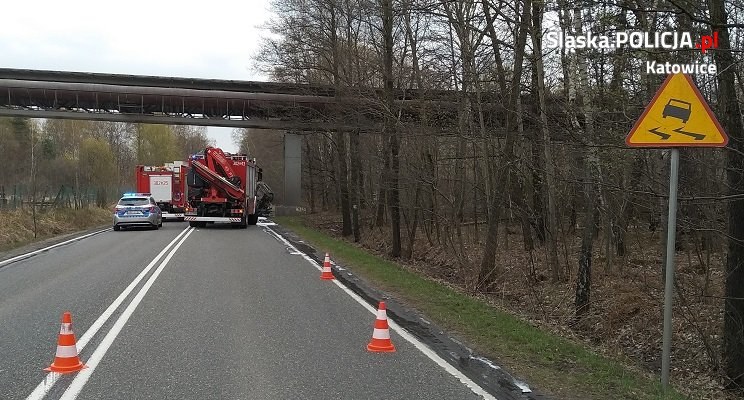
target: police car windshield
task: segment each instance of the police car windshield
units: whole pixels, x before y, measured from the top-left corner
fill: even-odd
[[[120,199],[118,204],[124,206],[137,206],[148,205],[149,203],[149,198],[127,197],[125,198]]]

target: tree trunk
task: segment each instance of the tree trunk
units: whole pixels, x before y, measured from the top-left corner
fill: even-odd
[[[354,240],[356,242],[360,242],[360,233],[359,214],[360,210],[359,199],[360,197],[358,181],[359,183],[359,173],[361,165],[359,150],[359,134],[358,130],[350,132],[350,140],[351,184],[350,196],[352,219],[352,224]]]
[[[545,181],[543,186],[545,190],[545,197],[547,201],[546,218],[546,232],[547,258],[552,274],[553,281],[560,281],[560,268],[558,260],[557,245],[557,230],[558,226],[555,187],[555,181],[554,168],[551,149],[551,142],[547,118],[543,60],[541,56],[535,58],[535,66],[537,74],[537,87],[540,111],[539,116],[539,124],[542,135],[542,140],[545,168]],[[538,23],[533,23],[533,30],[532,34],[533,42],[533,49],[541,49],[541,32],[538,28],[542,25]],[[534,22],[538,22],[542,19],[543,3],[536,3],[535,8],[536,14],[534,17]]]
[[[388,189],[390,169],[389,140],[385,139],[383,142],[383,149],[382,153],[383,161],[382,171],[380,175],[380,185],[378,191],[376,208],[375,227],[382,227],[384,224]]]
[[[622,200],[623,202],[615,229],[614,236],[616,250],[616,254],[621,257],[624,257],[626,253],[626,237],[629,225],[630,219],[635,210],[634,203],[632,196],[629,192],[637,187],[637,183],[641,180],[643,171],[643,156],[635,155],[633,165],[629,181],[624,187],[624,191]]]
[[[533,192],[533,198],[532,223],[534,227],[537,240],[540,244],[544,244],[546,231],[545,226],[543,194],[545,193],[543,188],[542,175],[541,171],[544,171],[542,160],[539,149],[540,149],[539,135],[535,135],[535,140],[532,141],[531,150],[533,161],[532,170]]]
[[[334,132],[334,140],[336,145],[338,161],[339,195],[342,217],[342,235],[345,237],[352,234],[351,210],[349,196],[349,183],[347,157],[346,132]],[[332,70],[335,92],[339,93],[341,87],[340,64],[341,58],[339,54],[339,41],[337,33],[338,23],[337,8],[335,2],[329,2],[330,20],[330,38]]]
[[[591,281],[592,265],[594,221],[595,211],[593,207],[591,196],[592,196],[591,183],[587,180],[584,184],[584,212],[583,231],[578,266],[575,296],[575,318],[577,321],[585,317],[590,310]],[[585,178],[590,164],[584,160]]]
[[[410,261],[412,257],[415,245],[415,240],[417,232],[419,219],[419,202],[421,189],[418,185],[415,190],[413,205],[410,212],[411,218],[404,218],[406,221],[408,237],[407,246],[404,251],[403,256],[403,260]]]
[[[729,201],[728,239],[728,254],[726,266],[723,345],[724,370],[729,379],[727,387],[744,389],[744,199],[738,197]],[[713,28],[719,35],[719,48],[713,51],[718,68],[719,104],[719,114],[722,118],[721,122],[730,139],[728,146],[730,150],[726,152],[728,158],[727,181],[731,195],[744,192],[744,133],[740,117],[741,113],[735,88],[735,73],[736,65],[732,54],[728,27],[722,26],[727,23],[727,15],[724,0],[708,0]]]
[[[334,135],[338,157],[338,172],[340,196],[340,203],[342,215],[342,236],[348,236],[352,234],[352,228],[348,172],[346,141],[346,132],[336,132]]]
[[[308,201],[310,209],[310,213],[316,213],[315,204],[315,188],[316,176],[317,174],[314,166],[316,163],[313,159],[311,152],[311,147],[310,142],[313,140],[307,136],[304,141],[305,153],[305,160],[310,160],[307,162],[308,174],[308,182],[307,186],[308,190]]]
[[[487,31],[491,39],[492,50],[493,50],[498,82],[501,99],[505,99],[507,95],[507,88],[506,73],[504,68],[499,46],[498,45],[499,41],[495,30],[493,18],[490,11],[491,6],[489,0],[482,0],[483,11],[486,21]],[[500,1],[496,9],[501,9],[503,3]]]
[[[498,169],[492,160],[488,159],[487,177],[490,181],[492,189],[488,203],[488,224],[485,243],[483,247],[483,254],[480,265],[476,290],[484,290],[491,286],[494,282],[497,275],[495,259],[497,247],[499,214],[504,194],[508,189],[503,183],[511,170],[514,157],[514,143],[516,139],[516,126],[515,122],[520,92],[520,78],[522,74],[522,68],[527,34],[530,26],[531,0],[524,0],[519,30],[517,36],[515,54],[514,71],[510,87],[509,100],[509,109],[515,111],[508,114],[505,130],[506,139],[504,149],[504,168]],[[492,143],[487,145],[492,155],[498,154],[491,148],[496,146]],[[497,183],[503,184],[497,190]]]
[[[459,61],[461,67],[461,76],[459,88],[455,78],[454,88],[457,94],[458,112],[458,127],[457,132],[460,138],[457,144],[455,156],[456,160],[464,160],[466,156],[467,142],[471,132],[471,100],[469,94],[471,87],[471,70],[472,58],[469,51],[470,39],[466,31],[462,3],[457,1],[444,4],[449,21],[449,31],[450,42],[449,46],[452,68],[455,72]],[[457,239],[456,248],[458,259],[464,254],[464,242],[462,232],[466,191],[467,171],[467,163],[463,162],[455,168],[456,184],[453,195],[454,199],[451,222],[455,229]],[[455,34],[459,45],[459,60],[455,56]]]
[[[530,222],[534,227],[536,239],[540,245],[545,245],[546,235],[545,217],[546,209],[543,198],[545,192],[543,180],[543,176],[545,169],[543,158],[540,149],[542,148],[541,139],[541,132],[534,130],[528,139],[531,139],[530,148],[532,159],[531,173],[532,181],[532,196],[533,206],[530,215]],[[537,69],[532,67],[532,92],[531,98],[534,115],[539,115],[539,99],[537,87],[538,80]],[[564,87],[571,84],[570,78],[566,77],[564,80]],[[561,61],[566,61],[565,56]],[[564,68],[566,72],[569,69]]]
[[[590,94],[586,57],[583,50],[579,50],[575,55],[578,62],[578,79],[574,79],[577,89],[577,99],[584,115],[585,124],[582,136],[587,146],[585,151],[581,153],[583,182],[583,233],[579,257],[575,301],[575,316],[578,321],[586,316],[590,310],[593,243],[595,229],[596,209],[596,203],[595,174],[599,172],[599,167],[593,142],[594,136],[594,116],[591,99],[586,99]],[[583,23],[582,10],[578,8],[574,9],[576,34],[582,35]]]
[[[430,145],[428,142],[433,139],[426,138],[419,150],[422,171],[419,175],[419,184],[416,186],[415,199],[413,230],[409,232],[409,247],[406,251],[404,258],[408,260],[412,257],[413,250],[413,246],[418,227],[419,215],[419,208],[422,209],[420,218],[423,219],[424,230],[426,233],[429,244],[433,244],[431,236],[431,231],[433,227],[434,213],[433,205],[434,203],[434,187],[436,176],[433,166],[432,156],[430,150]],[[411,23],[410,0],[403,1],[404,7],[404,17],[406,35],[410,44],[412,60],[412,73],[411,80],[415,85],[416,89],[423,90],[425,86],[421,76],[418,49],[418,38],[414,34]],[[420,125],[425,128],[428,127],[428,121],[427,106],[423,103],[419,109]],[[424,199],[425,206],[420,207],[420,194],[422,186],[426,187]]]
[[[389,139],[390,149],[390,164],[388,194],[388,206],[390,210],[392,237],[392,243],[391,256],[396,258],[401,256],[400,208],[399,179],[399,142],[395,119],[396,119],[393,95],[394,86],[393,69],[393,7],[392,0],[381,0],[383,19],[384,63],[385,89],[385,101],[387,112],[385,118],[385,129]]]
[[[322,211],[327,211],[329,206],[329,198],[330,186],[329,186],[331,175],[326,169],[327,165],[326,161],[328,158],[326,155],[326,151],[325,140],[323,139],[320,144],[321,144],[321,148],[319,150],[319,165],[325,167],[322,169],[317,169],[318,173],[322,173],[323,178],[321,181],[321,207]],[[332,159],[329,161],[332,162]]]

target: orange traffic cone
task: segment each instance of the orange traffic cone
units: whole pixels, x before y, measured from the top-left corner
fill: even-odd
[[[76,344],[76,340],[72,328],[71,316],[70,312],[63,313],[56,354],[54,361],[45,371],[51,372],[66,373],[76,372],[87,367],[79,360]]]
[[[373,352],[395,352],[395,348],[390,339],[390,336],[387,318],[385,303],[380,301],[371,341],[367,346],[368,351]]]
[[[333,280],[334,276],[331,269],[329,254],[327,253],[326,253],[320,278],[324,280]]]

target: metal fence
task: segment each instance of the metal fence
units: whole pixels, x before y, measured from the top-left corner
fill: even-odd
[[[43,210],[49,208],[71,208],[78,209],[93,206],[106,207],[116,201],[122,193],[130,188],[104,188],[94,187],[76,188],[64,185],[54,188],[42,188],[37,190],[34,197],[32,188],[25,184],[16,184],[10,186],[0,185],[0,210],[11,210],[29,208],[35,203],[38,210]]]

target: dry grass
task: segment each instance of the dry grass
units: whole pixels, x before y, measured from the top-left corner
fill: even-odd
[[[110,223],[111,210],[91,207],[87,209],[53,209],[42,212],[37,212],[36,231],[36,237],[34,237],[34,225],[31,210],[6,210],[0,211],[0,250],[4,251],[36,241],[62,234],[74,232]]]

